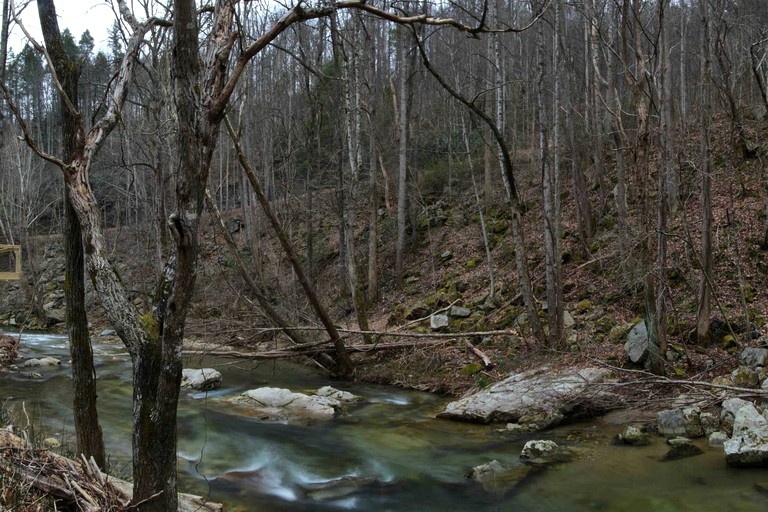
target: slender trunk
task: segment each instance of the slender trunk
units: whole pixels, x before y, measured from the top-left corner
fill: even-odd
[[[73,410],[78,453],[94,459],[101,468],[106,467],[106,459],[102,431],[98,420],[96,378],[85,304],[84,254],[80,222],[73,207],[69,191],[65,191],[64,243],[65,247],[65,287],[66,319],[69,336],[73,379]],[[78,82],[80,73],[79,66],[66,55],[57,21],[55,6],[51,0],[40,0],[37,5],[46,46],[62,87],[62,91],[73,105],[77,105]],[[62,149],[65,161],[70,161],[75,157],[77,149],[77,121],[64,98],[60,96]]]
[[[698,342],[705,345],[710,343],[711,287],[711,280],[713,263],[712,246],[712,220],[711,167],[711,151],[710,134],[711,112],[710,102],[711,96],[711,30],[708,4],[707,0],[699,0],[701,18],[703,30],[703,52],[701,80],[702,93],[701,124],[701,195],[702,215],[700,260],[701,264],[701,277],[698,296],[697,333]]]
[[[410,61],[407,56],[410,47],[408,30],[403,27],[400,31],[399,80],[398,117],[399,128],[398,176],[397,233],[395,270],[397,287],[402,289],[404,276],[404,256],[406,237],[406,230],[407,204],[408,199],[407,192],[407,186],[408,130],[409,113],[408,108],[408,97],[410,93],[409,85]]]
[[[520,203],[511,156],[506,141],[494,119],[487,114],[474,103],[463,96],[457,91],[436,71],[428,57],[423,43],[417,41],[419,51],[426,69],[440,84],[445,90],[481,119],[490,129],[497,144],[501,149],[500,154],[501,160],[500,165],[502,178],[510,205],[512,214],[510,222],[512,234],[512,241],[515,248],[515,259],[521,292],[529,319],[529,324],[535,339],[542,343],[546,342],[546,337],[538,318],[538,309],[533,297],[531,282],[528,268],[526,247],[522,219],[522,209]]]

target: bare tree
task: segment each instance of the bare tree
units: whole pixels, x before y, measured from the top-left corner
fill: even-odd
[[[84,257],[80,222],[73,207],[69,189],[65,189],[65,215],[64,234],[65,256],[65,286],[66,316],[72,362],[74,411],[77,452],[95,460],[102,468],[106,466],[106,459],[102,431],[98,420],[96,378],[85,304],[85,282]],[[58,25],[55,7],[52,0],[38,0],[39,17],[48,55],[61,87],[61,103],[62,119],[61,128],[63,160],[70,161],[76,156],[78,140],[76,113],[67,106],[67,102],[77,106],[78,98],[79,65],[65,51]]]

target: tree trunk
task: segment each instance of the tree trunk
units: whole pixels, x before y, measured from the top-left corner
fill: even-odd
[[[408,97],[411,93],[409,85],[410,61],[407,56],[410,47],[408,43],[410,39],[408,30],[402,26],[400,30],[399,61],[399,83],[398,122],[399,126],[398,175],[397,233],[395,270],[397,287],[401,289],[403,285],[404,273],[404,257],[406,234],[407,200],[408,202],[407,187],[408,127],[409,118],[408,105]]]
[[[711,182],[711,151],[710,134],[711,112],[710,102],[711,98],[711,59],[712,55],[711,44],[711,31],[709,9],[707,0],[699,0],[703,32],[702,84],[701,133],[701,195],[702,215],[700,260],[701,264],[701,279],[699,285],[697,320],[697,339],[700,344],[708,345],[711,340],[710,326],[711,304],[711,280],[713,263],[712,246],[712,205]]]
[[[71,202],[69,192],[65,190],[64,244],[65,254],[65,281],[64,288],[66,308],[66,319],[69,336],[73,379],[73,406],[77,453],[94,459],[101,468],[107,467],[102,431],[98,420],[96,378],[85,304],[85,282],[83,244],[80,224]],[[57,20],[55,7],[52,0],[39,0],[38,12],[46,46],[64,93],[73,105],[77,105],[78,82],[80,73],[77,63],[71,60],[65,52]],[[60,102],[62,121],[61,127],[62,149],[65,161],[71,161],[77,150],[77,122],[62,96]]]

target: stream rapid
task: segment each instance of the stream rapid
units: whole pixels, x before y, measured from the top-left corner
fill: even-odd
[[[310,368],[281,362],[258,363],[249,361],[198,357],[185,360],[185,368],[214,367],[223,374],[222,388],[207,393],[182,391],[178,412],[179,490],[201,495],[234,511],[607,511],[616,512],[665,511],[768,511],[768,495],[756,489],[756,484],[768,484],[768,469],[733,469],[726,466],[721,448],[711,448],[701,441],[703,455],[670,462],[660,462],[668,448],[660,437],[645,447],[614,446],[610,441],[621,428],[593,420],[523,437],[499,431],[499,426],[476,425],[435,418],[449,400],[436,395],[393,388],[332,381]],[[22,368],[0,374],[0,393],[18,426],[24,426],[27,416],[43,437],[56,437],[65,446],[73,440],[71,372],[67,336],[25,333],[21,337],[20,362],[33,357],[57,357],[63,364],[50,368]],[[130,475],[131,403],[132,393],[130,359],[123,346],[94,337],[100,416],[113,474],[125,478]],[[352,407],[347,415],[330,420],[298,424],[267,422],[237,414],[223,399],[260,386],[283,387],[296,392],[309,392],[327,384],[363,397],[366,402]],[[465,477],[470,468],[495,459],[512,467],[520,465],[519,454],[527,439],[551,439],[572,449],[575,460],[534,473],[511,490],[486,490]]]

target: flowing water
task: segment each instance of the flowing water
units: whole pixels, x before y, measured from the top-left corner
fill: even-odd
[[[736,470],[725,467],[722,449],[701,446],[705,454],[673,462],[659,462],[667,447],[660,438],[647,447],[614,447],[610,441],[618,429],[595,421],[537,434],[571,447],[577,455],[574,461],[533,474],[511,491],[487,491],[464,478],[469,468],[495,459],[511,466],[519,465],[518,456],[526,438],[508,436],[491,427],[434,419],[448,400],[433,395],[379,386],[342,385],[304,367],[282,363],[256,364],[251,362],[200,358],[186,362],[188,367],[214,367],[222,371],[224,386],[212,393],[182,393],[179,408],[179,479],[181,489],[226,504],[226,510],[269,511],[543,511],[768,511],[768,496],[756,490],[755,483],[768,483],[768,470]],[[61,367],[33,369],[39,376],[8,372],[0,380],[0,393],[16,412],[16,421],[26,422],[20,403],[33,423],[42,424],[45,434],[71,441],[71,382],[67,342],[64,336],[23,334],[21,358],[52,356],[63,360]],[[365,397],[365,404],[353,408],[347,416],[328,421],[299,425],[261,421],[238,415],[220,399],[263,385],[307,391],[329,384]],[[106,344],[95,338],[100,414],[112,468],[129,475],[131,391],[130,362],[122,345]]]

